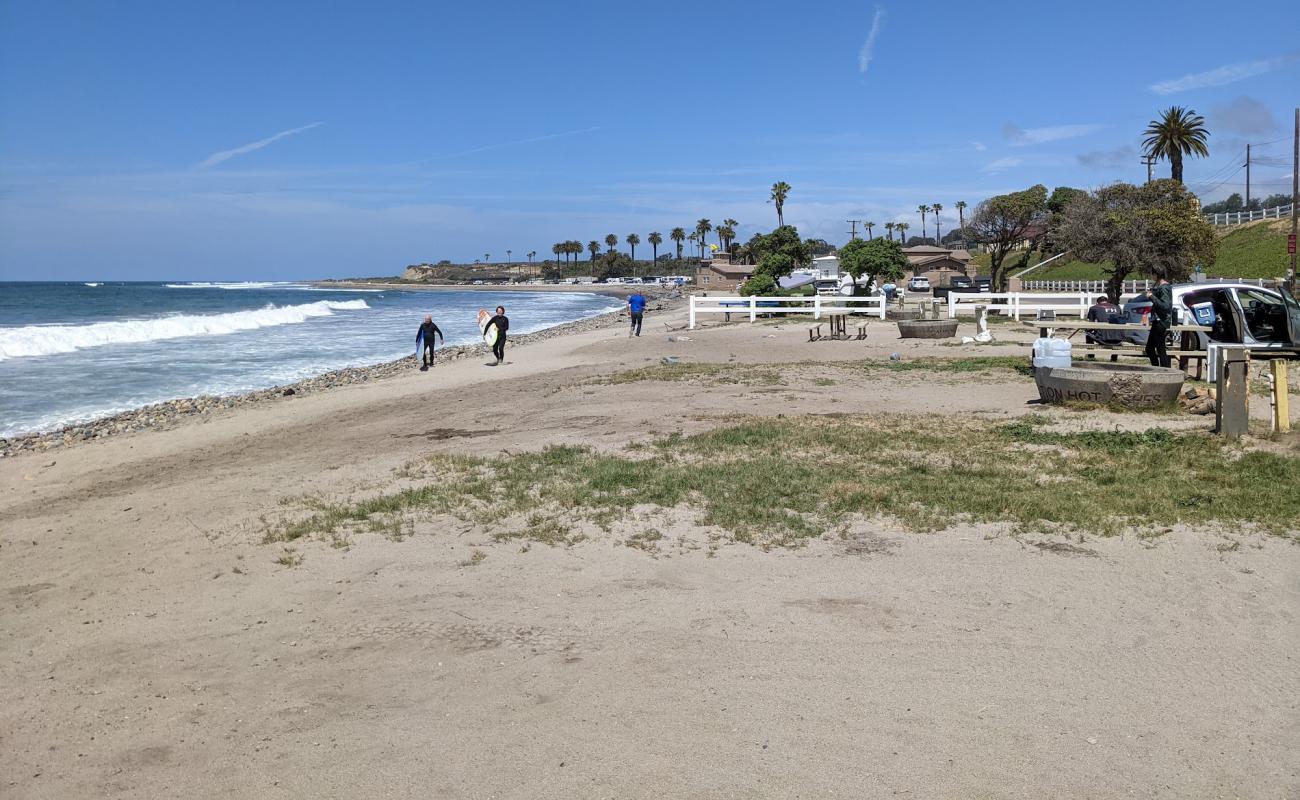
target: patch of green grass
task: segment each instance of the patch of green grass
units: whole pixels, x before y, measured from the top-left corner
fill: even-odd
[[[847,366],[869,370],[884,370],[905,372],[914,371],[927,371],[947,373],[971,373],[993,371],[1011,371],[1021,375],[1033,376],[1033,370],[1028,358],[1016,356],[973,356],[961,358],[948,358],[926,357],[900,361],[878,360],[852,362]]]
[[[677,381],[700,380],[715,384],[784,385],[784,380],[777,370],[760,366],[744,364],[698,363],[679,362],[674,364],[662,364],[620,372],[584,381],[584,385],[616,385],[644,381]]]
[[[821,387],[838,385],[836,380],[824,377],[817,377],[813,379],[813,385]]]
[[[465,567],[477,566],[489,556],[484,550],[474,549],[470,557],[460,562],[458,566]]]
[[[301,565],[304,560],[304,556],[292,547],[285,547],[275,561],[278,565],[289,567],[295,567]]]
[[[498,538],[568,545],[583,538],[572,529],[583,520],[606,528],[643,507],[694,509],[699,524],[719,528],[733,540],[765,547],[794,546],[830,531],[853,516],[886,516],[916,530],[938,530],[961,522],[1002,522],[1023,530],[1115,533],[1134,526],[1142,530],[1180,523],[1250,525],[1292,536],[1300,529],[1300,492],[1294,491],[1300,458],[1270,452],[1242,451],[1202,433],[1052,430],[1049,417],[1033,417],[1000,426],[953,418],[880,416],[862,419],[807,417],[754,420],[689,437],[669,436],[654,442],[655,458],[633,459],[574,446],[555,446],[487,461],[443,454],[432,459],[426,473],[429,483],[358,502],[326,506],[307,519],[279,527],[271,539],[284,540],[381,518],[443,513],[496,528]]]
[[[1289,222],[1268,221],[1233,227],[1230,232],[1219,240],[1215,261],[1207,270],[1211,275],[1232,278],[1272,278],[1285,275],[1287,267],[1286,238]]]
[[[631,535],[625,540],[624,544],[629,547],[643,550],[649,552],[658,552],[658,542],[664,538],[662,533],[656,529],[651,528]]]

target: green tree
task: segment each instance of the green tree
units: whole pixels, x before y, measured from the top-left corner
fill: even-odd
[[[676,251],[676,257],[679,262],[682,260],[683,243],[687,235],[683,227],[674,227],[670,232],[669,237],[675,243]]]
[[[770,200],[774,203],[778,218],[778,227],[784,227],[783,211],[785,202],[792,187],[787,183],[782,180],[773,184],[771,188]]]
[[[872,231],[876,224],[871,221],[867,221],[863,223],[864,227],[868,234],[868,239],[873,239]]]
[[[893,241],[893,233],[897,225],[893,222],[887,222],[884,226],[887,232],[889,241]]]
[[[1041,223],[1046,212],[1047,192],[1046,187],[1040,184],[1025,190],[988,198],[978,205],[972,217],[971,230],[973,238],[987,246],[991,261],[990,274],[995,291],[1006,291],[1006,271],[1003,263],[1008,253],[1023,243],[1026,233],[1031,227]]]
[[[610,252],[614,251],[618,242],[618,239],[617,235],[610,233],[605,238],[605,242]]]
[[[964,201],[956,201],[955,206],[959,213],[959,226],[963,231],[965,227],[964,216],[964,211],[967,207],[967,203]]]
[[[1104,263],[1107,276],[1107,294],[1114,301],[1118,301],[1123,282],[1133,273],[1176,281],[1187,280],[1196,264],[1208,264],[1213,261],[1217,244],[1213,228],[1201,215],[1194,196],[1176,180],[1156,180],[1141,186],[1117,183],[1076,199],[1064,209],[1059,227],[1059,236],[1063,244],[1082,259]]]
[[[905,244],[906,240],[906,231],[910,229],[910,224],[906,223],[895,223],[895,229],[899,234],[899,240],[900,244]]]
[[[923,237],[925,236],[926,226],[926,215],[932,209],[927,205],[921,205],[917,207],[921,217],[922,224],[921,233]]]
[[[588,241],[587,248],[586,248],[590,255],[589,261],[594,262],[601,250],[599,242],[595,240]]]
[[[714,229],[710,220],[706,218],[698,219],[695,229],[700,250],[700,257],[703,258],[704,254],[704,249],[707,243],[706,238],[707,234]]]
[[[650,233],[647,238],[647,241],[652,245],[652,262],[657,264],[657,249],[663,240],[662,234],[656,231]]]
[[[635,246],[640,243],[640,239],[639,235],[635,233],[627,234],[626,241],[630,248],[631,258],[634,263],[635,261]]]
[[[739,223],[733,219],[728,218],[723,220],[723,225],[718,230],[721,239],[720,243],[724,250],[729,250],[736,236],[736,228]]]
[[[563,250],[563,244],[557,243],[552,245],[551,251],[555,256],[558,264],[559,257]]]
[[[778,296],[782,293],[778,283],[770,274],[763,272],[756,272],[738,288],[738,293],[743,296],[763,296],[767,297]]]
[[[936,243],[941,242],[940,213],[943,207],[940,203],[932,203],[931,208],[936,224]],[[924,229],[922,232],[923,236],[925,235]]]
[[[1146,138],[1143,143],[1144,151],[1147,155],[1170,161],[1171,180],[1181,183],[1183,179],[1183,155],[1202,157],[1208,156],[1207,140],[1209,135],[1204,118],[1189,109],[1173,106],[1161,113],[1160,119],[1152,120],[1143,134]]]
[[[909,268],[910,264],[899,243],[889,240],[868,240],[854,239],[840,248],[839,257],[841,267],[853,277],[856,283],[865,276],[867,280],[894,281],[900,280]]]

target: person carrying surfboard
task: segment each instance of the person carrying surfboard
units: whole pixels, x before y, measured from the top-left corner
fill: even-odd
[[[418,329],[416,338],[417,354],[421,357],[422,363],[420,370],[427,371],[434,361],[434,339],[435,335],[445,345],[445,340],[441,331],[432,320],[430,315],[426,315],[423,322]]]
[[[495,335],[491,341],[492,352],[496,360],[492,366],[499,365],[504,362],[505,342],[509,325],[509,321],[505,314],[505,306],[498,306],[495,310],[495,314],[480,326],[484,332],[485,338],[489,336],[489,329],[495,327]]]

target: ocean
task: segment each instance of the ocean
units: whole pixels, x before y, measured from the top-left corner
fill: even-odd
[[[445,333],[447,346],[480,341],[476,318],[478,308],[506,305],[512,334],[529,332],[618,309],[623,304],[616,298],[582,292],[464,291],[419,291],[325,288],[285,282],[60,283],[0,283],[0,438],[51,430],[162,401],[206,394],[227,395],[288,383],[336,369],[380,363],[414,353],[417,326],[428,313]]]

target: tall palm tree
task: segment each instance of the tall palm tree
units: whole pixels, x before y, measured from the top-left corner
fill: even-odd
[[[699,238],[697,233],[691,232],[687,237],[688,242],[689,242],[692,249],[695,249],[696,244]],[[702,252],[700,257],[702,258]]]
[[[560,254],[563,252],[564,248],[562,244],[556,243],[551,248],[552,252],[556,257],[557,264],[558,262]]]
[[[887,231],[889,241],[893,242],[893,232],[896,227],[896,223],[892,222],[887,222],[884,227]]]
[[[639,235],[635,233],[627,234],[626,241],[630,247],[631,255],[631,259],[635,261],[635,246],[640,243],[640,239]]]
[[[1209,155],[1206,141],[1209,135],[1204,126],[1205,119],[1190,109],[1174,106],[1163,111],[1159,119],[1151,121],[1143,134],[1147,137],[1143,143],[1145,155],[1169,159],[1172,179],[1181,184],[1183,180],[1183,155],[1205,157]]]
[[[532,263],[536,255],[536,250],[531,251],[527,254],[528,260],[529,258],[529,263]]]
[[[675,227],[670,231],[669,238],[675,242],[676,250],[676,257],[679,262],[682,258],[683,241],[686,239],[686,233],[683,227]]]
[[[936,245],[939,245],[941,237],[940,234],[940,219],[939,215],[943,207],[940,203],[933,203],[931,206],[932,213],[933,212],[936,224]],[[923,238],[924,236],[924,230],[923,232]]]
[[[900,243],[906,245],[906,232],[911,226],[907,223],[896,223],[895,228],[900,233]]]
[[[573,255],[573,262],[577,262],[583,249],[581,242],[575,240],[571,240],[567,243],[569,252]]]
[[[964,210],[968,205],[965,201],[956,201],[955,206],[959,213],[959,226],[961,231],[963,248],[967,248],[966,232],[964,222]]]
[[[706,238],[707,234],[713,230],[712,222],[707,218],[701,218],[697,222],[695,231],[697,235],[701,259],[704,254],[704,249],[707,243]]]
[[[783,215],[784,204],[792,187],[783,180],[772,185],[770,199],[775,205],[778,217],[778,226],[784,226]]]
[[[720,236],[724,228],[726,231],[725,242],[720,242],[724,250],[729,250],[736,234],[735,230],[739,223],[733,219],[728,218],[723,220],[723,225],[719,229]]]
[[[605,242],[608,248],[611,252],[615,249],[618,242],[618,238],[617,235],[610,233],[605,238]]]
[[[657,264],[657,247],[662,243],[663,239],[662,234],[656,231],[648,234],[647,240],[652,246],[652,261]]]
[[[598,241],[592,239],[587,245],[587,249],[590,254],[590,260],[593,261],[600,252],[600,245]]]
[[[921,233],[924,239],[926,229],[926,214],[930,211],[930,207],[926,205],[921,205],[917,207],[921,215],[922,225]]]
[[[863,223],[866,230],[868,232],[869,240],[874,238],[872,234],[872,231],[876,224],[871,221],[867,221]]]

